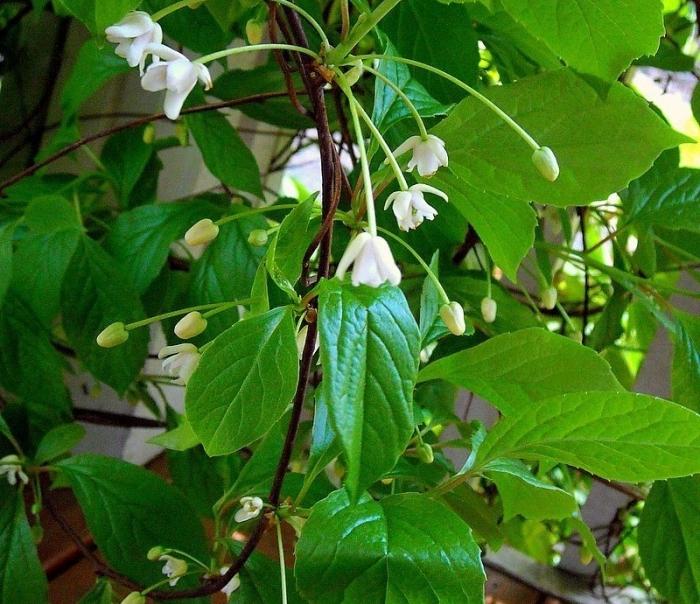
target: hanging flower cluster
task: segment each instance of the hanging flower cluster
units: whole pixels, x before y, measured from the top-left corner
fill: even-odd
[[[133,11],[128,14],[118,23],[109,27],[105,31],[108,41],[118,44],[114,53],[127,59],[128,64],[133,67],[139,66],[142,88],[147,91],[154,92],[165,90],[164,112],[169,119],[176,120],[179,116],[186,99],[198,81],[202,83],[207,91],[212,85],[211,76],[206,66],[185,56],[162,43],[162,30],[159,24],[153,20],[149,14],[142,11]],[[145,68],[149,56],[153,61]]]

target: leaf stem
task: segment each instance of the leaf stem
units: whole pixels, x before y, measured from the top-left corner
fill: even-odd
[[[226,49],[199,57],[199,58],[192,62],[203,64],[222,58],[235,55],[266,50],[287,50],[296,52],[310,56],[318,60],[320,59],[319,55],[310,49],[295,45],[286,44],[268,43],[241,47]]]
[[[150,18],[155,22],[156,22],[170,14],[176,11],[189,6],[193,0],[180,0],[166,7],[155,13]],[[201,0],[201,3],[205,2],[207,0]]]
[[[300,205],[296,203],[294,204],[286,204],[272,205],[259,208],[256,208],[226,216],[214,222],[218,225],[218,226],[253,215],[281,210],[294,209]]]
[[[217,309],[220,307],[225,306],[224,310],[233,306],[250,303],[252,299],[248,298],[239,300],[227,302],[212,303],[194,306],[182,309],[171,311],[135,322],[125,325],[125,330],[131,330],[151,324],[165,319],[187,314],[190,312],[211,309]]]
[[[284,549],[281,526],[281,520],[276,516],[276,529],[278,550],[280,569],[280,574],[282,597],[282,604],[287,604],[287,592],[286,571]]]

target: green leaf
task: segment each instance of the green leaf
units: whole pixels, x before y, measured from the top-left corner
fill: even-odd
[[[321,358],[323,367],[322,396],[328,401],[331,423],[341,442],[348,468],[346,484],[353,500],[357,499],[363,490],[391,469],[404,450],[414,430],[412,394],[417,372],[420,341],[419,331],[402,292],[392,287],[369,288],[365,286],[355,287],[337,280],[322,282],[319,297],[319,325]]]
[[[664,34],[662,6],[658,0],[501,0],[501,4],[512,17],[569,64],[580,71],[598,76],[604,79],[613,80],[635,59],[643,55],[654,55],[659,47],[659,40]]]
[[[64,121],[72,118],[79,110],[83,103],[99,91],[106,82],[118,74],[129,72],[130,68],[125,59],[118,56],[114,53],[114,47],[109,44],[99,48],[95,40],[88,40],[81,48],[72,69],[71,73],[62,90],[60,103],[64,116]],[[71,4],[77,4],[82,0],[71,0]],[[69,0],[59,0],[67,5]],[[111,4],[108,2],[100,2],[100,4]],[[84,4],[88,4],[90,0]]]
[[[132,192],[139,181],[153,154],[153,147],[143,141],[143,133],[146,126],[125,130],[114,134],[108,138],[101,152],[100,159],[112,181],[121,206],[127,208],[134,205],[131,201]]]
[[[305,482],[312,482],[326,467],[330,463],[341,454],[340,444],[330,422],[328,405],[321,394],[317,394],[316,398],[309,453]]]
[[[85,428],[78,424],[67,424],[54,428],[45,434],[39,443],[33,460],[37,464],[42,464],[54,459],[70,451],[85,435]]]
[[[183,417],[180,424],[176,427],[163,433],[148,439],[148,443],[160,446],[170,450],[183,451],[190,449],[200,444],[200,440],[194,432],[186,417]]]
[[[213,175],[223,183],[231,187],[251,193],[259,197],[263,196],[259,169],[255,158],[238,133],[221,112],[211,111],[187,115],[184,119],[192,134],[201,152],[205,165]]]
[[[535,169],[531,160],[532,150],[494,113],[475,98],[466,98],[432,132],[445,141],[450,158],[449,168],[439,172],[441,185],[449,181],[458,190],[462,180],[478,190],[519,199],[562,206],[587,204],[621,190],[632,180],[646,172],[661,152],[689,140],[668,127],[636,93],[620,83],[604,84],[591,78],[585,79],[566,68],[519,80],[514,84],[490,87],[484,93],[542,144],[551,147],[558,158],[561,173],[556,183],[547,182]]]
[[[118,22],[130,11],[138,7],[142,0],[110,0],[107,2],[100,0],[95,0],[95,19],[97,32],[101,34],[109,26]]]
[[[409,493],[391,496],[376,502],[365,496],[356,505],[352,505],[345,491],[336,491],[313,507],[297,545],[295,573],[300,594],[309,601],[326,604],[366,601],[375,604],[423,604],[428,602],[471,603],[483,602],[485,578],[478,547],[469,528],[453,511],[427,496]]]
[[[43,195],[35,198],[29,203],[25,212],[25,223],[34,234],[48,234],[63,230],[81,230],[82,228],[75,210],[64,196],[56,195]]]
[[[16,224],[13,221],[0,225],[0,308],[11,280],[12,275],[13,255],[13,236]]]
[[[376,69],[404,92],[422,117],[433,117],[447,114],[448,107],[435,100],[418,81],[412,77],[408,67],[404,64],[393,61],[380,61]],[[401,97],[390,87],[379,78],[375,78],[374,101],[372,116],[372,120],[380,131],[385,132],[402,119],[413,116]],[[390,55],[398,55],[399,53],[392,43],[382,35],[383,45],[383,54]],[[431,5],[435,8],[435,4]]]
[[[210,456],[235,452],[259,438],[280,418],[292,400],[298,380],[298,356],[294,324],[290,308],[279,308],[235,324],[217,338],[205,349],[197,369],[188,384],[186,394],[186,415],[192,427]]]
[[[675,604],[694,604],[700,600],[700,534],[697,529],[700,524],[700,476],[689,477],[655,483],[646,500],[638,529],[639,551],[646,574],[654,587],[669,601]]]
[[[146,585],[162,580],[161,563],[149,563],[146,557],[148,550],[157,545],[179,549],[203,560],[209,559],[203,531],[195,512],[181,492],[147,470],[120,460],[96,455],[84,454],[64,460],[57,464],[70,483],[82,509],[91,533],[101,553],[112,567],[136,581]],[[179,586],[195,584],[195,580],[189,577],[181,579]]]
[[[503,536],[499,524],[499,516],[496,509],[488,504],[482,495],[478,494],[469,485],[463,484],[442,495],[442,499],[470,528],[478,539],[485,541],[496,551],[503,543]]]
[[[208,245],[203,255],[192,267],[192,278],[190,286],[189,298],[192,304],[204,304],[241,299],[249,297],[258,266],[262,261],[266,251],[265,247],[256,247],[249,244],[247,239],[252,229],[267,228],[266,220],[258,215],[238,219],[223,225],[217,238]],[[213,316],[209,321],[206,334],[210,338],[222,332],[238,319],[238,311],[233,309]]]
[[[442,69],[465,82],[473,84],[477,81],[479,57],[477,36],[466,6],[456,4],[450,5],[440,4],[430,0],[404,0],[382,20],[381,27],[397,48],[401,56],[421,61]],[[458,101],[465,96],[464,91],[427,70],[417,69],[413,71],[415,78],[437,99],[445,103]],[[439,41],[435,38],[439,32]]]
[[[12,488],[3,480],[0,484],[0,604],[42,604],[48,602],[48,591],[46,579],[38,557],[24,509],[24,501],[21,490]]]
[[[649,171],[640,178],[631,183],[628,189],[622,196],[626,212],[623,225],[636,224],[647,226],[660,226],[671,229],[684,229],[700,231],[700,170],[678,167],[679,157],[677,151],[670,151],[663,154]]]
[[[119,321],[127,323],[143,319],[144,315],[139,299],[126,279],[117,268],[114,261],[99,245],[89,238],[83,237],[67,269],[61,296],[63,323],[69,341],[76,351],[79,358],[96,377],[114,388],[118,393],[123,393],[142,368],[147,352],[148,330],[138,329],[131,332],[127,341],[120,346],[109,349],[98,347],[95,337],[112,322]]]
[[[436,286],[432,278],[428,275],[424,281],[421,289],[420,306],[419,325],[421,336],[421,346],[422,348],[449,333],[449,332],[439,316],[439,311],[442,301]],[[439,251],[435,251],[430,263],[430,267],[436,277],[439,277]]]
[[[536,213],[528,203],[501,194],[480,190],[474,187],[455,170],[448,172],[440,169],[430,182],[448,195],[449,200],[473,227],[488,250],[495,264],[499,266],[511,280],[516,281],[518,268],[523,259],[532,248],[534,241],[537,218]],[[451,165],[454,163],[450,154]]]
[[[96,585],[86,594],[81,598],[78,604],[112,604],[113,600],[113,593],[111,585],[106,579],[98,579]]]
[[[419,383],[435,379],[443,379],[484,397],[507,416],[528,407],[530,403],[561,394],[591,390],[623,391],[608,364],[595,352],[565,337],[554,334],[542,328],[532,328],[494,337],[481,344],[440,359],[426,366],[419,374]]]
[[[531,402],[520,410],[505,417],[492,429],[478,451],[476,466],[481,467],[493,460],[502,457],[529,460],[553,460],[586,470],[608,480],[638,482],[677,477],[700,472],[700,415],[678,405],[655,397],[631,393],[613,392],[577,392]]]
[[[497,485],[502,502],[505,522],[518,514],[532,520],[561,519],[569,517],[578,510],[578,506],[573,495],[551,484],[542,481],[535,477],[525,465],[515,460],[498,459],[489,463],[483,470],[487,477]]]
[[[137,292],[143,293],[156,278],[167,260],[171,244],[184,236],[185,231],[197,221],[210,215],[215,208],[199,200],[185,203],[166,203],[142,206],[120,214],[112,226],[106,242],[107,251],[117,260],[124,272],[131,280]]]
[[[678,327],[674,336],[674,349],[671,374],[672,397],[674,401],[700,413],[700,319],[696,316],[677,311],[676,316],[678,323]]]
[[[279,287],[294,297],[299,297],[293,289],[301,274],[303,258],[316,233],[316,229],[311,227],[311,215],[315,202],[315,196],[312,196],[290,212],[283,220],[270,246],[266,262],[268,270],[272,278]]]

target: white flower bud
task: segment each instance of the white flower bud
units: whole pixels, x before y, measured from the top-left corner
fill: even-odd
[[[352,63],[351,68],[344,74],[346,79],[347,85],[351,87],[355,85],[363,74],[364,70],[363,64],[361,58]]]
[[[159,558],[160,561],[165,561],[165,565],[163,567],[162,572],[169,580],[169,586],[175,586],[179,579],[188,572],[188,565],[186,561],[169,555],[164,555]]]
[[[420,362],[424,364],[428,363],[434,351],[437,346],[437,340],[425,346],[420,352]]]
[[[185,234],[185,241],[190,245],[202,245],[215,239],[219,233],[219,226],[212,221],[211,219],[205,218],[194,224]]]
[[[240,587],[241,582],[238,574],[235,574],[232,578],[221,590],[226,596],[229,596]],[[228,571],[230,567],[229,566],[225,566],[220,568],[220,575],[225,575]]]
[[[262,229],[255,229],[250,232],[247,240],[249,244],[255,247],[262,247],[267,243],[268,239],[268,235],[266,230]]]
[[[174,327],[174,332],[180,339],[190,339],[202,333],[207,328],[207,320],[203,317],[201,313],[197,311],[193,311],[181,318]]]
[[[486,323],[492,323],[495,321],[497,313],[497,305],[496,301],[492,298],[488,297],[484,297],[481,302],[481,313],[483,318]]]
[[[459,336],[463,335],[466,329],[463,307],[458,302],[453,301],[448,304],[442,305],[440,309],[440,316],[443,321],[452,334]]]
[[[96,341],[99,346],[105,348],[110,348],[118,346],[127,341],[129,334],[123,322],[115,322],[106,327],[97,337]]]
[[[145,596],[138,592],[130,592],[121,602],[121,604],[145,604],[146,600]]]
[[[556,306],[558,295],[557,288],[551,286],[541,291],[540,298],[541,306],[546,309],[551,310]]]
[[[539,149],[535,150],[532,156],[532,162],[543,177],[552,182],[556,181],[559,175],[560,171],[556,156],[549,147],[540,147]]]
[[[234,518],[237,523],[241,523],[256,517],[258,516],[263,508],[263,500],[259,497],[246,496],[241,498],[240,502],[242,507],[235,513]]]

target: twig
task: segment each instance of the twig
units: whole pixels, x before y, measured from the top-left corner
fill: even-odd
[[[73,416],[75,420],[91,424],[130,428],[167,428],[165,422],[154,419],[135,416],[119,413],[98,410],[78,407],[73,407]]]

